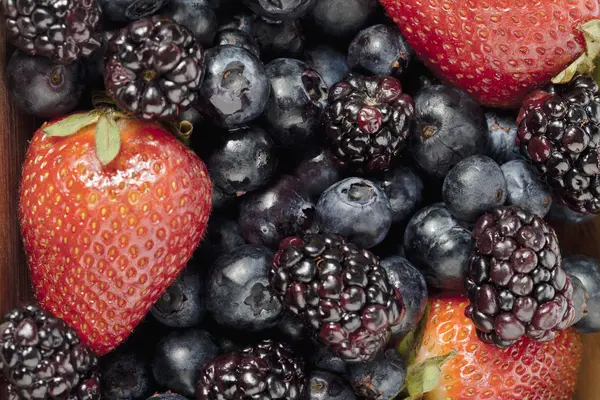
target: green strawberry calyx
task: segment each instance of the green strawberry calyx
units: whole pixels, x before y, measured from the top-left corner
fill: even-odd
[[[585,41],[585,52],[564,70],[552,79],[552,83],[557,84],[562,84],[570,82],[573,78],[579,75],[592,75],[598,83],[600,76],[599,77],[600,68],[598,68],[600,63],[600,20],[590,20],[579,27]]]

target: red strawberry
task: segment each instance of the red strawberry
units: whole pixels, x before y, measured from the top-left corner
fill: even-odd
[[[431,70],[443,79],[468,92],[483,105],[510,108],[518,107],[525,96],[535,88],[545,84],[576,60],[585,50],[585,38],[578,29],[585,22],[600,17],[600,7],[597,0],[380,0],[387,12],[399,26],[410,45]]]
[[[159,125],[123,118],[116,120],[94,113],[73,115],[61,121],[54,121],[37,131],[30,144],[22,174],[19,210],[22,233],[36,296],[42,306],[77,329],[84,340],[100,355],[112,350],[131,332],[185,265],[204,234],[211,206],[211,184],[205,166],[199,158]],[[75,132],[69,136],[56,136]]]
[[[525,339],[506,349],[502,349],[485,344],[478,339],[472,322],[463,315],[468,302],[465,298],[439,298],[430,301],[430,311],[426,324],[422,343],[417,355],[417,363],[432,357],[442,356],[455,350],[457,354],[442,365],[440,379],[435,389],[425,395],[425,400],[465,400],[469,399],[534,400],[571,400],[575,389],[578,370],[582,356],[582,343],[580,335],[572,330],[560,332],[554,341],[543,343],[535,342]]]

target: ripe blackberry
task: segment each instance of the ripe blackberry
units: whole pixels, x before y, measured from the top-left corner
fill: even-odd
[[[518,137],[521,153],[535,166],[541,177],[552,189],[554,199],[560,204],[565,205],[578,213],[600,213],[600,95],[598,86],[592,78],[580,76],[568,84],[551,87],[547,92],[536,92],[522,110],[519,119]]]
[[[187,28],[170,20],[156,16],[154,17],[135,21],[115,34],[109,43],[105,73],[105,83],[107,92],[117,103],[123,109],[139,118],[148,119],[176,119],[180,112],[190,107],[197,98],[204,75],[204,50]]]
[[[399,294],[390,283],[385,269],[379,264],[379,259],[367,250],[362,250],[353,244],[346,242],[341,236],[308,234],[301,238],[296,237],[285,239],[274,258],[270,274],[270,283],[281,298],[284,305],[293,312],[299,315],[314,334],[347,362],[364,362],[373,360],[386,346],[390,337],[391,329],[401,322],[405,311]]]
[[[98,363],[97,358],[87,346],[81,343],[76,331],[69,327],[62,321],[36,306],[27,306],[21,309],[14,309],[6,315],[0,327],[0,369],[8,383],[8,398],[12,400],[52,399],[91,400],[100,399],[99,377],[96,370]]]
[[[6,18],[7,36],[11,43],[27,54],[44,56],[64,64],[69,64],[80,58],[89,56],[101,46],[99,31],[101,12],[96,0],[46,0],[42,1],[22,0],[3,0],[2,5],[3,12]]]
[[[410,123],[414,113],[412,98],[403,92],[400,82],[393,77],[383,76],[365,77],[352,74],[346,79],[332,86],[329,92],[329,104],[324,113],[323,122],[333,155],[342,167],[348,166],[360,172],[366,172],[386,170],[405,145],[409,133]]]
[[[537,341],[548,341],[553,339],[558,331],[566,329],[574,323],[575,311],[572,300],[573,288],[570,279],[563,268],[558,240],[554,230],[537,215],[514,206],[504,206],[482,216],[477,222],[473,230],[475,245],[470,261],[466,284],[471,303],[464,313],[473,320],[481,340],[505,348],[525,336]]]
[[[254,399],[267,400],[276,399],[299,400],[303,393],[306,382],[303,359],[295,356],[289,346],[270,340],[266,340],[254,346],[220,356],[205,366],[200,379],[197,391],[197,400],[247,400]]]

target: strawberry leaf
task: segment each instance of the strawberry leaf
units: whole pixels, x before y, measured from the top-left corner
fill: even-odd
[[[418,364],[412,364],[407,368],[406,383],[406,389],[409,395],[405,400],[413,400],[422,398],[424,394],[433,390],[438,386],[441,373],[441,367],[451,358],[455,356],[456,353],[453,349],[453,351],[445,355],[429,358]]]
[[[119,152],[120,148],[120,131],[114,119],[109,115],[103,114],[99,118],[95,134],[95,147],[97,156],[103,165],[107,165],[115,159]]]
[[[586,51],[575,61],[564,70],[551,80],[553,83],[558,84],[569,83],[576,75],[591,75],[594,73],[600,57],[600,20],[592,20],[583,24],[579,29],[582,32],[585,42]]]
[[[408,333],[402,340],[398,345],[396,349],[401,355],[404,359],[408,360],[408,364],[414,364],[416,357],[416,355],[421,345],[430,309],[429,304],[427,304],[424,314],[418,325],[416,329]]]
[[[49,124],[42,128],[43,133],[50,137],[66,137],[75,134],[85,127],[97,122],[99,118],[98,113],[92,112],[82,113],[73,114],[53,124]]]

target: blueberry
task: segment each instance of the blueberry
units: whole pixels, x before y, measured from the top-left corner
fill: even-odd
[[[597,216],[593,214],[581,214],[574,211],[569,208],[569,207],[561,205],[557,203],[552,203],[549,211],[546,217],[550,220],[570,224],[580,224],[585,223],[594,219]]]
[[[214,185],[218,186],[226,195],[241,195],[266,185],[274,174],[277,166],[277,160],[274,143],[269,135],[263,130],[255,125],[232,130],[228,134],[223,136],[219,143],[207,160],[207,166]]]
[[[392,221],[392,211],[389,200],[381,188],[369,180],[354,177],[343,180],[329,187],[322,195],[317,204],[316,209],[319,228],[325,233],[332,233],[341,235],[362,248],[370,248],[381,242],[389,231]]]
[[[454,216],[462,221],[473,222],[482,214],[505,203],[507,195],[507,184],[500,166],[493,160],[486,156],[476,155],[465,158],[453,167],[445,178],[442,189],[442,196],[447,207]]]
[[[206,0],[169,0],[169,3],[161,13],[161,15],[189,28],[199,42],[206,47],[210,47],[213,43],[218,24],[217,18],[212,8],[207,4]]]
[[[570,278],[573,288],[572,303],[575,310],[575,316],[573,321],[573,325],[577,324],[580,321],[588,314],[588,309],[587,303],[589,295],[583,284],[580,279],[576,277],[571,275]],[[588,321],[584,321],[580,326],[583,327]]]
[[[453,166],[466,157],[477,154],[485,154],[489,136],[483,110],[468,94],[458,89],[443,85],[425,86],[414,98],[416,119],[410,137],[410,150],[417,164],[426,172],[434,177],[443,178]]]
[[[239,30],[250,35],[252,32],[254,23],[257,18],[256,14],[253,13],[247,10],[245,10],[239,13],[230,13],[225,17],[225,21],[218,27],[218,31],[232,29]]]
[[[310,353],[310,360],[311,366],[315,369],[329,372],[342,375],[346,375],[348,368],[348,363],[339,356],[333,353],[330,347],[322,344],[316,344],[316,349]]]
[[[326,105],[327,95],[327,87],[318,73],[306,64],[298,60],[285,58],[281,58],[270,62],[266,67],[266,72],[271,88],[271,93],[264,115],[270,132],[278,144],[283,147],[290,148],[306,147],[310,142],[314,140],[320,127],[320,120],[322,112]]]
[[[305,160],[301,161],[294,171],[293,174],[300,182],[304,189],[311,198],[317,198],[329,187],[340,180],[341,174],[331,154],[327,150],[319,149],[313,151]]]
[[[220,188],[216,186],[213,186],[212,191],[212,208],[215,210],[220,210],[225,209],[231,206],[236,198],[235,195],[228,195],[222,192]]]
[[[278,298],[272,291],[269,284],[268,273],[274,254],[270,249],[260,246],[247,245],[236,248],[231,252],[221,256],[212,267],[207,278],[207,307],[215,321],[221,325],[241,331],[255,332],[275,326],[282,314],[283,308]]]
[[[103,12],[103,16],[114,22],[125,22],[138,20],[158,13],[170,0],[97,0]]]
[[[423,198],[423,193],[424,185],[422,180],[415,170],[409,167],[401,166],[385,172],[382,179],[379,183],[382,188],[389,199],[393,215],[393,223],[402,223],[406,221],[415,213]]]
[[[100,362],[100,369],[102,398],[108,400],[120,400],[124,399],[137,400],[142,400],[146,399],[152,390],[153,383],[150,370],[145,362],[144,358],[135,352],[126,352],[118,350],[102,358]]]
[[[258,44],[251,35],[243,31],[238,29],[229,28],[227,29],[219,30],[216,35],[215,40],[215,46],[228,45],[232,45],[244,48],[252,53],[257,57],[260,57],[260,53]]]
[[[17,107],[31,115],[43,118],[53,118],[67,114],[77,107],[85,85],[84,79],[85,71],[81,63],[74,63],[70,65],[63,65],[55,63],[44,57],[30,56],[16,50],[11,57],[7,66],[7,85],[12,100]]]
[[[374,16],[378,8],[378,4],[377,0],[316,0],[315,6],[308,13],[307,18],[312,26],[319,31],[325,34],[326,37],[331,36],[345,38],[349,38],[355,35],[364,27],[369,23]]]
[[[303,321],[296,315],[289,311],[284,313],[277,326],[279,332],[284,338],[287,342],[296,343],[300,343],[307,339],[307,334],[306,327]]]
[[[264,17],[274,20],[292,20],[302,16],[312,7],[316,0],[244,0],[246,5],[254,12]]]
[[[158,394],[158,393],[151,396],[148,400],[188,400],[187,398],[178,394],[169,392],[168,393]]]
[[[219,350],[218,346],[207,332],[197,329],[175,330],[163,338],[156,347],[152,365],[154,377],[160,386],[190,398],[195,396],[197,383],[200,377],[202,370],[206,363],[215,358]]]
[[[460,224],[443,204],[434,204],[419,211],[412,217],[405,231],[404,242],[406,257],[425,277],[428,284],[437,288],[451,290],[464,290],[464,283],[472,244],[471,233]]]
[[[221,215],[213,213],[209,220],[207,230],[199,249],[202,259],[214,260],[224,253],[228,253],[241,246],[245,245],[246,243],[242,235],[240,227],[237,222]]]
[[[304,58],[307,64],[317,71],[321,76],[326,85],[330,87],[344,79],[350,71],[345,55],[339,51],[328,45],[320,44],[305,50],[304,54]]]
[[[151,311],[153,316],[164,325],[175,328],[184,328],[194,326],[201,322],[205,314],[204,295],[204,280],[200,273],[200,266],[191,260],[186,267],[166,290],[154,305]]]
[[[600,332],[600,263],[594,258],[582,255],[571,255],[563,258],[563,267],[565,271],[569,276],[577,278],[583,286],[589,297],[587,300],[587,314],[574,325],[576,329],[584,333],[591,333]]]
[[[192,107],[189,108],[185,110],[179,112],[179,121],[186,121],[190,123],[191,123],[194,128],[199,127],[199,125],[203,122],[203,118],[201,114],[196,108]]]
[[[399,77],[407,67],[411,58],[411,50],[399,30],[396,26],[379,24],[367,28],[359,32],[350,44],[348,52],[348,64],[352,70],[373,75],[393,75]]]
[[[206,75],[201,88],[200,110],[208,114],[219,124],[226,127],[232,127],[248,123],[257,118],[264,110],[268,100],[270,88],[262,62],[252,53],[241,47],[230,45],[224,45],[209,49],[206,54]]]
[[[313,371],[310,375],[308,379],[306,394],[306,400],[357,400],[356,396],[353,392],[351,387],[339,376],[326,371]]]
[[[281,241],[288,236],[296,236],[314,229],[315,208],[298,180],[291,176],[284,176],[271,186],[263,190],[244,197],[241,204],[238,221],[245,239],[248,243],[267,246],[276,250]]]
[[[405,307],[405,315],[401,323],[395,327],[392,333],[397,337],[405,335],[416,328],[424,314],[428,298],[428,293],[426,281],[422,274],[406,259],[398,256],[392,256],[381,261],[381,265],[386,270],[390,282],[401,296]]]
[[[388,399],[392,399],[397,397],[404,386],[406,375],[406,368],[405,364],[395,349],[390,349],[380,355],[373,361],[366,363],[349,365],[348,378],[355,392],[367,400]]]
[[[295,57],[300,55],[304,47],[304,37],[302,33],[301,27],[298,21],[268,21],[259,17],[254,23],[252,32],[255,40],[259,46],[262,58],[265,62],[276,58],[287,57]]]
[[[548,212],[552,204],[552,200],[551,193],[548,187],[539,179],[529,163],[521,159],[516,159],[503,164],[501,168],[507,183],[507,204],[518,206],[526,210],[536,214],[543,218]]]
[[[516,117],[510,113],[505,112],[498,110],[489,110],[485,112],[489,132],[488,155],[501,165],[509,161],[521,158],[519,147],[516,142],[517,130]]]

